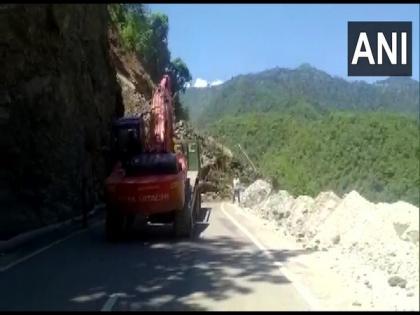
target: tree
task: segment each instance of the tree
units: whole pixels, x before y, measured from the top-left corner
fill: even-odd
[[[172,85],[172,91],[174,91],[174,93],[179,92],[185,92],[185,85],[192,80],[192,77],[188,68],[184,61],[180,58],[177,58],[172,61],[171,62],[166,70],[167,74],[168,72],[171,77]]]
[[[109,6],[109,10],[111,21],[117,29],[120,35],[122,46],[127,50],[136,52],[146,56],[148,52],[148,48],[151,44],[151,31],[148,20],[146,8],[140,4],[133,5],[111,4]]]
[[[136,14],[132,13],[133,12],[128,12],[125,17],[125,21],[120,25],[120,31],[124,48],[131,51],[135,51],[140,48],[141,38],[139,30],[140,28],[140,22]]]
[[[124,48],[129,51],[137,53],[145,68],[154,82],[158,83],[170,62],[170,52],[168,48],[168,42],[167,38],[169,29],[168,18],[165,14],[157,13],[150,13],[144,5],[138,4],[110,4],[109,10],[111,21],[117,28]]]
[[[109,12],[111,21],[118,27],[122,25],[125,21],[126,12],[126,8],[123,5],[114,3],[113,4],[109,4],[108,7]]]
[[[150,14],[150,13],[146,5],[138,3],[139,4],[125,4],[123,5],[126,10],[135,14],[140,17],[145,17]]]
[[[157,83],[161,78],[170,62],[170,53],[168,47],[168,43],[167,39],[169,27],[168,24],[168,17],[164,14],[158,13],[154,13],[150,15],[149,22],[151,32],[150,45],[149,43],[150,51],[144,56],[145,62],[145,66],[149,73],[153,81]]]
[[[185,92],[185,84],[191,81],[192,77],[188,68],[184,61],[180,58],[175,58],[169,65],[165,71],[170,75],[172,85],[171,89],[173,93],[174,97],[174,105],[175,115],[177,120],[189,120],[189,113],[188,109],[183,106],[181,102],[179,97],[179,93]]]

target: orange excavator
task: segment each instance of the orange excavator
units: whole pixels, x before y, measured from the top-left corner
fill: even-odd
[[[174,143],[174,113],[172,100],[170,76],[165,75],[155,90],[152,101],[150,125],[148,135],[145,131],[145,123],[143,116],[119,119],[113,125],[113,146],[112,151],[115,163],[111,175],[106,179],[105,186],[106,212],[106,233],[108,240],[118,240],[134,223],[140,217],[143,224],[154,223],[173,223],[174,234],[180,237],[191,236],[194,224],[194,219],[201,208],[201,199],[198,187],[198,172],[200,168],[199,146],[197,141]]]

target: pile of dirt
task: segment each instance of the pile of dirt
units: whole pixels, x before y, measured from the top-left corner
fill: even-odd
[[[322,192],[315,199],[308,196],[299,196],[295,198],[286,191],[273,192],[269,183],[259,180],[251,185],[245,190],[243,206],[250,211],[276,223],[282,231],[292,237],[305,249],[328,253],[334,253],[338,256],[332,259],[331,268],[378,293],[373,295],[378,303],[387,303],[394,309],[418,309],[419,283],[419,208],[405,202],[387,203],[373,203],[367,200],[354,190],[341,198],[331,192]],[[255,198],[252,203],[249,199]],[[388,292],[383,294],[379,292]]]

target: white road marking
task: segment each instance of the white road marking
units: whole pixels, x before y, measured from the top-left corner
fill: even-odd
[[[112,309],[116,302],[118,298],[119,297],[124,295],[120,293],[115,293],[111,295],[104,305],[101,310],[103,312],[107,312],[112,311]]]
[[[320,304],[318,300],[314,297],[310,291],[298,281],[297,277],[280,262],[276,261],[272,254],[267,249],[267,248],[243,226],[224,209],[224,205],[225,204],[221,203],[221,210],[229,220],[249,238],[268,258],[274,262],[274,265],[278,266],[282,274],[288,278],[291,282],[294,287],[310,306],[312,310],[321,310]]]
[[[79,230],[61,239],[55,241],[46,246],[39,249],[34,252],[31,253],[5,266],[0,268],[0,272],[3,272],[35,256],[60,243],[86,231],[87,230]],[[92,225],[91,227],[95,227],[98,225],[103,223],[103,219],[101,221],[97,223]]]

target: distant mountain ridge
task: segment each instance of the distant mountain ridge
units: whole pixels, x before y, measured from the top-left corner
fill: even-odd
[[[266,112],[290,110],[297,106],[311,107],[317,110],[334,110],[379,111],[396,112],[412,116],[419,117],[419,82],[407,77],[393,77],[373,83],[369,83],[362,81],[348,81],[342,78],[332,76],[308,64],[304,64],[294,69],[282,68],[278,67],[260,72],[236,76],[221,85],[204,88],[188,88],[182,98],[183,104],[189,109],[191,120],[196,123],[207,123],[228,115],[236,115],[251,112]]]

